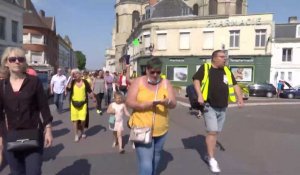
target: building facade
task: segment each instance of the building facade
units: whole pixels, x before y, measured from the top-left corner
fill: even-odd
[[[112,43],[111,47],[105,50],[105,69],[111,72],[116,72],[116,62],[119,62],[114,58],[116,58],[115,56],[116,52],[115,47],[115,38],[116,32],[115,27],[112,32]]]
[[[298,76],[300,73],[300,58],[299,60],[300,54],[300,24],[297,20],[297,17],[290,17],[288,23],[282,24],[275,24],[275,37],[272,44],[272,53],[273,57],[272,57],[270,77],[270,82],[276,86],[280,79],[286,81],[293,86],[297,86],[300,85],[300,77]]]
[[[47,68],[54,70],[56,70],[59,65],[58,60],[58,43],[56,33],[56,25],[54,17],[45,17],[45,11],[41,10],[37,13],[36,9],[30,0],[24,0],[23,5],[25,12],[23,18],[24,23],[23,28],[23,48],[27,51],[26,55],[28,63],[32,66],[37,70]]]
[[[123,50],[123,55],[127,54],[130,55],[132,65],[137,71],[139,75],[145,72],[147,60],[152,57],[157,57],[161,59],[163,63],[163,69],[162,71],[173,84],[181,86],[185,86],[191,83],[193,75],[202,64],[210,61],[212,52],[219,49],[227,51],[228,57],[228,64],[239,82],[248,84],[266,82],[270,80],[271,48],[270,40],[273,34],[273,14],[264,14],[246,15],[246,1],[229,1],[233,4],[241,3],[242,14],[234,13],[237,6],[228,6],[232,8],[229,14],[224,15],[224,11],[218,10],[211,14],[208,6],[207,8],[209,15],[204,16],[193,14],[195,11],[186,1],[178,0],[162,0],[149,7],[151,11],[147,15],[147,6],[145,16],[138,24],[131,33]],[[223,1],[218,1],[217,7],[221,6]],[[197,1],[190,1],[191,5]],[[213,1],[204,1],[211,3]],[[165,9],[173,9],[168,11]]]
[[[74,54],[75,56],[72,46],[72,44],[68,36],[65,36],[63,39],[59,34],[58,37],[58,42],[59,52],[58,57],[59,67],[61,68],[67,73],[69,69],[75,68],[74,62],[78,62],[77,61],[73,59],[75,59]]]
[[[22,47],[22,42],[23,22],[23,16],[24,10],[21,6],[17,1],[7,0],[4,0],[0,1],[0,54],[1,56],[5,48],[9,46],[16,47]]]

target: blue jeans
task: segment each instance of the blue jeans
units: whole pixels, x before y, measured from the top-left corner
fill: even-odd
[[[136,151],[139,164],[139,175],[155,175],[161,157],[161,153],[163,148],[163,146],[166,140],[166,135],[168,134],[165,134],[159,137],[153,137],[153,138],[152,142],[148,144],[136,143],[135,144]]]
[[[63,101],[64,93],[60,94],[54,93],[54,104],[56,105],[57,109],[58,112],[62,112],[63,108]]]
[[[107,91],[106,96],[106,100],[105,100],[107,105],[109,105],[111,103],[113,92],[113,88],[108,88]]]
[[[30,151],[18,152],[13,152],[5,151],[5,153],[6,159],[11,171],[11,175],[41,175],[42,173],[41,169],[42,165],[42,160],[43,149],[42,145],[39,149]]]

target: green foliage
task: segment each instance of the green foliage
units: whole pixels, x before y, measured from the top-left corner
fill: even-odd
[[[81,51],[77,51],[75,52],[77,60],[78,69],[83,70],[85,69],[86,63],[86,57]]]

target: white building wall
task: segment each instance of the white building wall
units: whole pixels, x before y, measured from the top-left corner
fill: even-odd
[[[292,43],[274,43],[272,46],[272,54],[273,56],[271,60],[271,62],[270,83],[277,85],[277,84],[279,80],[284,80],[288,82],[293,86],[295,86],[300,85],[300,42],[296,43],[294,42]],[[292,61],[290,62],[283,62],[282,59],[282,53],[283,48],[292,48]],[[290,71],[292,73],[292,77],[290,80],[288,75]],[[283,79],[282,79],[281,75],[283,74]]]

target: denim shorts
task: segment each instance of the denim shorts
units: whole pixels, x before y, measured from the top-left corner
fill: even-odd
[[[204,112],[204,116],[205,124],[207,132],[221,132],[225,121],[226,115],[226,107],[222,108],[217,108],[209,106],[206,106]]]

